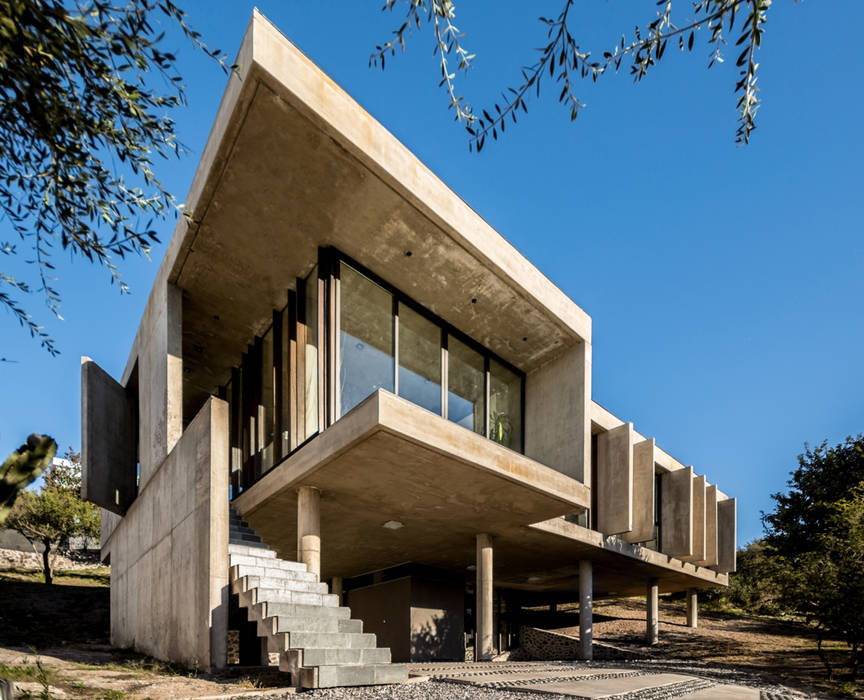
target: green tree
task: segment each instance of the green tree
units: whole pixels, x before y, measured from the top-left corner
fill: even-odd
[[[69,448],[65,454],[65,459],[53,462],[45,472],[43,485],[38,492],[26,491],[18,498],[5,524],[20,533],[33,543],[43,545],[42,559],[45,583],[50,584],[54,581],[50,557],[52,551],[66,553],[73,538],[95,538],[99,536],[100,515],[97,506],[82,500],[80,496],[81,482],[80,455]]]
[[[788,493],[773,493],[776,506],[773,512],[763,516],[767,534],[765,539],[772,554],[784,563],[785,573],[781,580],[783,593],[787,605],[805,618],[816,629],[818,649],[830,677],[833,670],[823,649],[825,638],[836,637],[845,641],[851,650],[848,665],[855,681],[864,653],[864,436],[860,435],[831,448],[825,443],[812,450],[807,445],[790,480]]]
[[[175,67],[175,56],[159,48],[164,34],[158,20],[177,26],[196,45],[225,65],[222,53],[207,48],[186,22],[185,13],[170,0],[140,0],[118,3],[107,0],[0,0],[0,217],[11,229],[12,240],[0,240],[0,252],[9,257],[19,253],[18,245],[25,244],[35,263],[35,280],[20,279],[0,271],[0,302],[52,355],[58,352],[53,340],[24,307],[21,296],[40,292],[52,313],[59,318],[60,298],[50,257],[56,246],[104,267],[123,292],[127,288],[113,259],[131,254],[147,254],[156,237],[151,221],[177,212],[174,197],[164,189],[154,170],[154,158],[183,154],[168,112],[185,101],[184,87]]]
[[[27,442],[10,455],[0,467],[0,526],[3,525],[19,493],[37,478],[53,459],[56,453],[57,445],[52,438],[33,433],[29,436]]]
[[[782,582],[787,573],[787,568],[783,559],[774,555],[763,540],[755,540],[737,551],[737,571],[730,577],[729,588],[720,592],[720,596],[729,604],[755,614],[777,615],[790,611],[782,592]]]

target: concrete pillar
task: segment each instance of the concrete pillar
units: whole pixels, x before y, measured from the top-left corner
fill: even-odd
[[[646,642],[650,645],[655,645],[658,641],[659,601],[659,582],[655,579],[648,580],[647,593],[646,636]]]
[[[340,606],[342,603],[343,585],[343,581],[341,577],[334,576],[331,580],[330,593],[339,596]]]
[[[697,628],[698,622],[698,604],[697,589],[688,589],[686,596],[686,608],[687,626],[690,628]]]
[[[298,488],[297,519],[298,553],[298,560],[306,565],[308,571],[320,577],[320,555],[321,551],[320,530],[320,491],[313,487],[302,487]]]
[[[593,656],[593,573],[592,561],[582,560],[579,564],[580,624],[580,660],[591,660]]]
[[[476,624],[475,660],[491,660],[493,653],[493,557],[492,538],[487,534],[477,534],[476,539],[476,610],[475,614]]]

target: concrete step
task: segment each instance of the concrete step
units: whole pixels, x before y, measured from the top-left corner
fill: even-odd
[[[230,557],[241,556],[246,556],[254,559],[259,558],[264,558],[275,559],[276,555],[274,551],[269,549],[270,548],[264,550],[246,545],[229,544],[228,550]],[[253,562],[245,562],[249,564]]]
[[[317,632],[293,632],[287,632],[289,649],[326,648],[370,649],[376,647],[376,635],[369,633],[339,633]]]
[[[326,583],[294,579],[289,577],[273,577],[244,576],[233,580],[232,588],[235,588],[234,592],[247,591],[253,588],[278,589],[307,593],[315,593],[320,595],[329,594],[329,588]]]
[[[294,617],[278,616],[265,618],[263,621],[266,634],[275,634],[287,632],[316,632],[339,633],[362,633],[363,629],[362,620],[336,618],[332,617]]]
[[[229,545],[242,545],[260,549],[265,550],[269,549],[265,543],[261,542],[253,542],[246,540],[236,540],[229,537]]]
[[[232,580],[246,576],[253,576],[270,579],[274,578],[279,579],[303,581],[314,583],[318,583],[318,579],[316,575],[305,570],[287,569],[268,566],[254,566],[246,564],[237,564],[230,567],[229,573]]]
[[[351,614],[350,608],[344,607],[314,606],[286,603],[265,601],[265,602],[257,604],[261,607],[260,617],[276,617],[280,616],[291,617],[324,617],[340,619],[349,619]]]
[[[337,665],[306,667],[300,668],[300,685],[305,688],[324,688],[346,686],[357,686],[401,683],[407,681],[407,667],[403,664],[371,664],[369,665]]]
[[[335,607],[339,607],[339,601],[338,596],[330,594],[324,595],[316,593],[309,593],[287,590],[281,588],[275,589],[259,588],[255,587],[247,591],[236,591],[246,606],[261,602],[287,603],[296,604]]]
[[[307,568],[303,563],[278,559],[271,555],[273,550],[266,550],[243,547],[248,552],[257,552],[261,554],[254,553],[234,554],[229,554],[229,566],[242,565],[275,569],[281,569],[287,571],[293,571],[308,572]]]
[[[391,654],[389,649],[376,647],[367,649],[319,648],[311,648],[299,650],[288,650],[280,658],[280,669],[291,672],[292,664],[294,668],[328,665],[354,665],[389,664],[391,660]]]

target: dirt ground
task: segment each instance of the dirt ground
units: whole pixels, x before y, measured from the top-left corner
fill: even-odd
[[[653,659],[675,658],[707,665],[716,665],[762,676],[771,682],[813,694],[818,697],[829,694],[848,697],[864,697],[864,683],[850,684],[842,679],[842,668],[838,680],[830,683],[825,680],[825,668],[818,656],[815,637],[803,624],[774,618],[735,614],[700,608],[697,629],[689,629],[685,623],[685,606],[683,602],[660,600],[659,643],[652,648],[644,645],[646,626],[644,600],[634,599],[594,603],[594,639],[637,651]],[[825,645],[830,660],[837,664],[848,654],[846,645],[835,641]],[[560,632],[578,636],[578,618],[574,612],[572,626],[557,628]]]
[[[37,572],[19,569],[0,571],[0,677],[26,684],[36,697],[47,682],[58,698],[150,698],[154,700],[167,698],[258,695],[267,688],[284,695],[284,679],[276,673],[246,669],[212,676],[146,658],[133,652],[109,647],[109,596],[107,567],[84,571],[58,572],[55,586],[46,586]],[[812,635],[800,624],[775,619],[700,610],[699,627],[693,631],[684,625],[684,603],[660,599],[659,645],[644,647],[645,621],[644,600],[629,600],[595,603],[594,639],[643,653],[650,663],[686,664],[692,673],[702,669],[745,674],[820,697],[864,697],[864,683],[853,687],[841,680],[827,684]],[[563,606],[554,618],[538,612],[530,623],[578,636],[578,615]],[[834,642],[828,652],[837,660],[846,648]]]

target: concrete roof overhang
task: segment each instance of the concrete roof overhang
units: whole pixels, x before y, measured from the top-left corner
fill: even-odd
[[[725,583],[709,571],[622,543],[569,523],[558,517],[587,508],[591,498],[586,486],[552,469],[505,448],[387,392],[379,391],[301,448],[233,500],[235,507],[268,545],[290,560],[296,556],[297,488],[312,485],[321,491],[322,578],[357,575],[411,561],[463,572],[475,560],[475,534],[490,533],[495,543],[496,585],[532,590],[573,589],[580,559],[590,558],[599,564],[595,578],[598,594],[644,592],[645,578],[662,577],[664,590]],[[405,526],[393,531],[382,526],[391,519]]]
[[[314,266],[318,246],[335,246],[438,315],[526,372],[578,342],[590,342],[591,318],[551,282],[299,50],[256,10],[253,14],[237,59],[238,75],[231,76],[186,203],[193,223],[179,222],[163,263],[165,277],[183,290],[184,397],[190,410],[225,379],[247,344],[271,323],[271,309],[284,307],[289,289]]]

